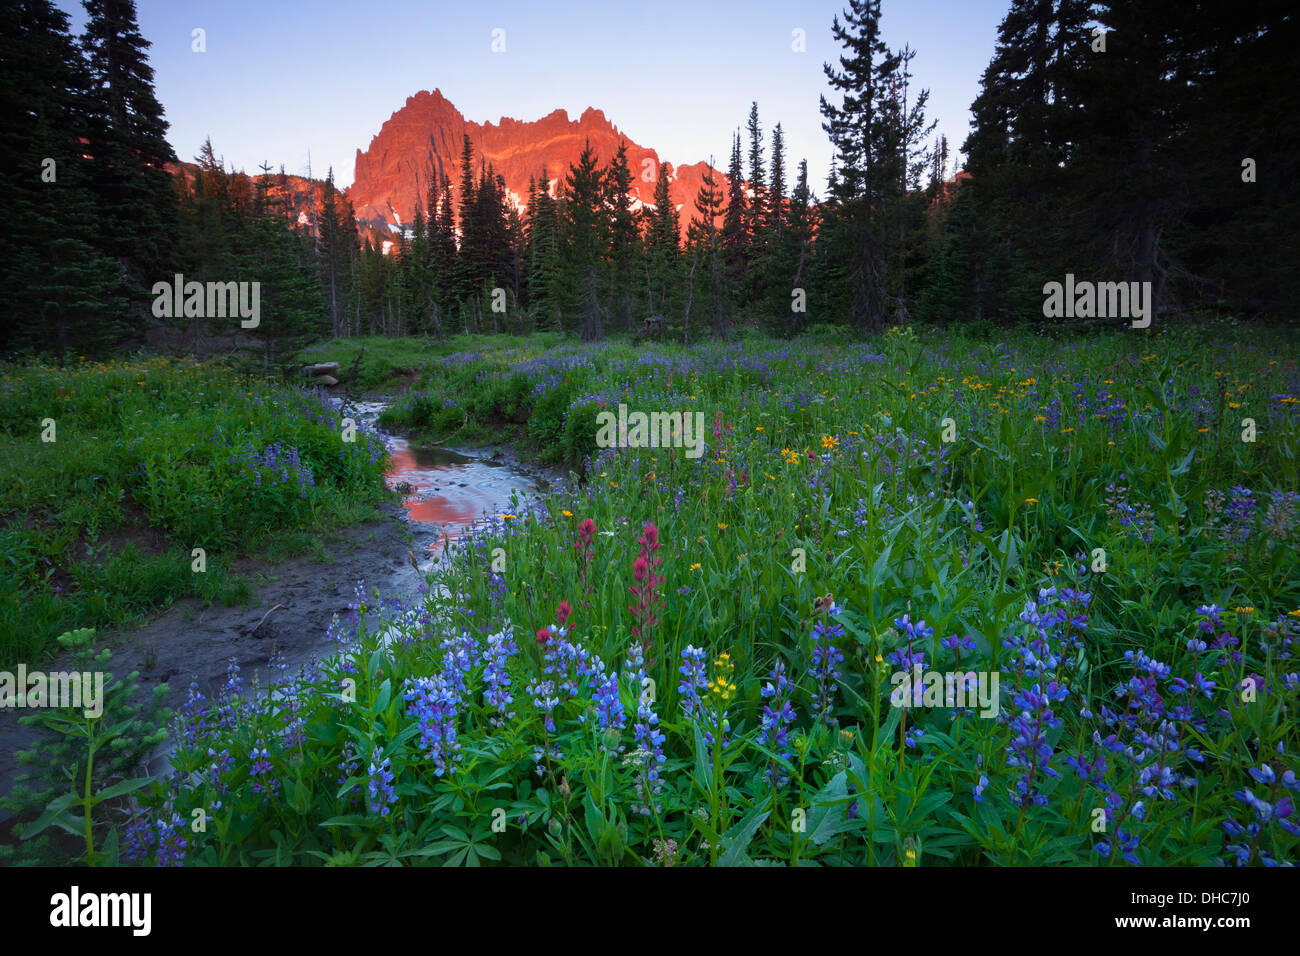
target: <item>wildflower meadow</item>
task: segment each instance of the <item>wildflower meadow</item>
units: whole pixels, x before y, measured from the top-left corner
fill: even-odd
[[[565,473],[544,494],[476,522],[412,594],[383,594],[361,582],[331,629],[338,651],[301,671],[240,672],[210,700],[196,688],[172,720],[170,770],[93,803],[88,792],[55,805],[33,828],[70,825],[88,860],[161,865],[365,865],[1292,866],[1297,858],[1299,576],[1296,569],[1299,372],[1283,341],[1226,328],[990,341],[902,328],[850,344],[828,337],[634,348],[619,343],[490,349],[431,360],[380,423],[430,441],[463,426],[519,444]],[[597,448],[597,415],[616,406],[705,417],[704,455],[654,442]]]

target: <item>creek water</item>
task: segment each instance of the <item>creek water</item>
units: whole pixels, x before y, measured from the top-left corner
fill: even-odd
[[[417,547],[415,551],[423,571],[437,561],[447,542],[457,540],[472,523],[494,513],[510,513],[511,509],[546,488],[548,481],[544,476],[526,473],[516,464],[491,451],[453,450],[438,446],[414,443],[406,438],[381,432],[390,454],[390,464],[385,476],[388,486],[402,495],[404,508],[415,532]],[[370,401],[348,404],[361,419],[373,424],[387,406],[386,402]]]

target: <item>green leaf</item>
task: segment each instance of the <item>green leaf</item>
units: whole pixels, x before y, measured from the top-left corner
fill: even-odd
[[[594,841],[599,841],[605,829],[605,820],[603,815],[592,799],[589,791],[584,797],[583,802],[585,821],[588,832]]]
[[[695,765],[694,780],[697,787],[705,794],[711,794],[713,782],[712,759],[698,724],[693,724],[695,747]]]
[[[349,814],[332,817],[324,821],[319,825],[323,827],[355,827],[364,825],[371,819],[367,815],[361,814]]]
[[[810,832],[809,838],[814,844],[821,846],[836,835],[858,826],[858,820],[848,820],[846,812],[849,804],[846,775],[842,770],[834,776],[819,792],[812,797],[808,823]]]
[[[749,862],[745,851],[759,828],[770,814],[770,810],[764,809],[769,801],[765,800],[764,803],[754,808],[724,834],[721,841],[723,851],[718,861],[718,865],[728,867],[744,865]]]
[[[287,795],[288,806],[298,814],[306,815],[311,806],[311,791],[301,780],[294,780]]]
[[[110,799],[147,786],[160,779],[158,776],[145,776],[122,781],[96,793],[95,797],[99,800]]]
[[[929,817],[937,808],[950,801],[954,795],[950,792],[943,791],[928,794],[915,804],[909,815],[909,819]]]
[[[23,841],[32,838],[52,825],[58,826],[66,831],[76,834],[80,832],[78,828],[78,822],[75,816],[68,812],[68,808],[78,801],[78,794],[71,792],[57,797],[48,804],[44,813],[29,827],[25,829],[22,835]]]
[[[390,680],[385,679],[380,687],[374,704],[373,713],[377,716],[383,714],[387,709],[391,701],[392,692]]]
[[[891,543],[884,548],[873,564],[870,579],[870,583],[874,585],[878,585],[884,582],[889,560],[893,545]]]
[[[1195,456],[1195,449],[1191,449],[1181,461],[1170,473],[1173,476],[1180,476],[1187,473],[1190,470],[1191,464]]]

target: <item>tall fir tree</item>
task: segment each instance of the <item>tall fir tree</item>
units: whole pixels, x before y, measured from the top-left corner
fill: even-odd
[[[680,253],[680,224],[676,208],[671,199],[669,188],[672,171],[671,165],[661,161],[657,166],[652,208],[645,210],[646,273],[647,307],[651,313],[667,317],[673,310],[677,292],[677,271]]]
[[[482,268],[479,237],[477,233],[475,183],[473,164],[473,149],[468,133],[463,135],[460,167],[460,192],[457,219],[459,238],[457,246],[456,267],[453,285],[453,299],[464,301],[478,294]]]
[[[87,131],[87,92],[90,82],[69,32],[68,16],[45,0],[5,0],[0,5],[0,184],[10,221],[0,233],[0,283],[6,291],[6,307],[0,321],[0,349],[20,348],[51,352],[60,357],[76,354],[100,354],[131,341],[130,331],[143,323],[128,323],[126,277],[121,264],[106,251],[81,140]]]
[[[261,343],[264,374],[287,371],[292,365],[297,351],[324,334],[327,311],[310,238],[286,227],[284,204],[288,197],[270,195],[274,177],[265,163],[257,180],[254,212],[241,280],[259,283],[259,323],[247,331]]]
[[[769,213],[765,167],[763,157],[763,138],[757,104],[753,101],[746,126],[749,139],[748,157],[749,165],[748,182],[752,197],[749,204],[746,232],[751,248],[758,249],[761,245],[761,238]]]
[[[544,167],[532,201],[528,207],[526,225],[528,240],[527,284],[530,310],[539,328],[559,332],[563,327],[562,320],[564,283],[559,214],[556,199],[551,196],[547,171]]]
[[[835,259],[840,260],[829,275],[842,274],[851,322],[870,331],[878,331],[889,318],[886,269],[887,241],[883,227],[883,206],[897,192],[896,157],[886,141],[888,82],[893,75],[899,59],[886,46],[880,34],[880,0],[851,0],[842,22],[837,14],[832,23],[832,37],[846,49],[839,59],[841,70],[825,63],[824,70],[832,88],[843,95],[838,106],[821,97],[822,124],[834,144],[838,170],[827,186],[834,206],[833,226],[823,241],[836,246],[833,254],[823,257],[828,268]]]
[[[153,89],[153,70],[148,61],[149,42],[139,33],[134,0],[82,0],[88,17],[82,41],[90,77],[85,152],[92,157],[92,183],[101,233],[105,236],[107,250],[121,261],[133,283],[144,287],[165,276],[169,250],[175,239],[177,227],[175,196],[165,165],[176,162],[176,155],[166,139],[167,123]]]
[[[742,162],[741,138],[738,131],[734,136],[727,177],[726,204],[722,227],[718,237],[722,257],[725,280],[724,309],[730,312],[731,304],[741,298],[752,278],[756,278],[757,273],[750,270],[751,248],[755,243],[750,231],[753,215],[747,193]]]
[[[1040,308],[1042,283],[1067,271],[1085,271],[1080,244],[1069,240],[1063,182],[1080,134],[1082,73],[1090,69],[1089,4],[1083,0],[1014,0],[1000,25],[995,53],[981,80],[981,91],[972,105],[972,130],[964,146],[972,179],[968,196],[970,228],[960,235],[971,244],[960,252],[970,263],[972,290],[967,312],[975,318],[1010,322],[1028,317]]]
[[[608,279],[607,283],[610,311],[613,322],[629,332],[633,327],[637,274],[637,261],[640,257],[639,238],[635,217],[632,210],[630,192],[633,177],[627,159],[627,142],[622,139],[603,176],[605,211],[609,221],[607,264]]]
[[[347,305],[349,301],[349,284],[353,264],[358,252],[358,239],[350,205],[335,188],[333,171],[330,166],[327,175],[319,219],[317,250],[318,262],[327,299],[332,337],[341,337],[347,332]]]
[[[607,222],[602,209],[603,178],[595,153],[588,139],[576,164],[571,165],[565,183],[565,242],[568,258],[568,273],[566,287],[566,315],[577,319],[576,331],[587,341],[600,338],[604,331],[600,276],[603,270],[603,252],[607,245]]]
[[[687,301],[683,326],[683,337],[690,340],[691,316],[697,286],[703,290],[702,299],[715,335],[724,336],[728,330],[727,297],[727,278],[717,219],[723,213],[723,199],[711,158],[698,190],[695,202],[695,216],[688,227],[688,247],[690,259],[690,269],[687,280]]]
[[[885,190],[879,214],[886,240],[886,286],[898,322],[910,319],[909,305],[918,281],[923,283],[927,245],[923,232],[927,201],[922,189],[922,177],[933,161],[926,144],[938,121],[927,121],[925,113],[930,91],[923,88],[912,97],[910,65],[916,52],[906,45],[895,56],[894,70],[886,79],[881,146],[883,170],[897,176],[894,188]]]
[[[779,243],[785,214],[786,190],[784,145],[784,136],[781,124],[778,122],[773,129],[772,138],[769,187],[767,197],[767,215],[765,226],[769,241]]]

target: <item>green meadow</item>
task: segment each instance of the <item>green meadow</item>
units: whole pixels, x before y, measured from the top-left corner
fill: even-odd
[[[443,864],[1136,865],[1276,864],[1296,859],[1296,636],[1300,629],[1300,577],[1296,573],[1297,369],[1283,339],[1222,328],[1078,337],[1024,336],[1006,344],[908,328],[857,342],[821,335],[786,342],[756,338],[692,347],[522,343],[428,358],[381,422],[433,442],[466,425],[556,464],[569,475],[538,500],[476,524],[415,596],[357,589],[349,614],[332,627],[340,652],[259,699],[235,672],[217,701],[192,700],[176,718],[178,777],[142,785],[129,822],[96,830],[86,852],[149,863]],[[707,453],[693,460],[677,447],[597,448],[597,415],[618,408],[703,414]],[[205,832],[187,825],[202,810]]]

